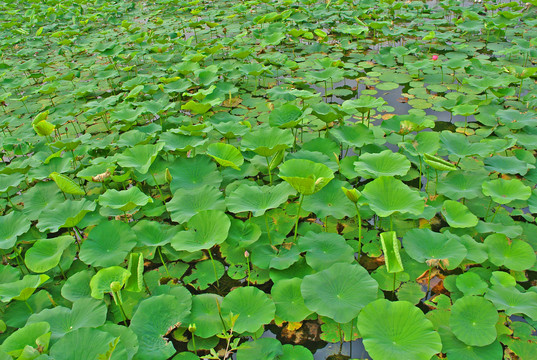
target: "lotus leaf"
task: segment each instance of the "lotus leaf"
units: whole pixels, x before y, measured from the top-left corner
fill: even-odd
[[[170,213],[173,221],[181,224],[190,220],[195,215],[201,211],[206,210],[215,210],[226,211],[226,206],[222,194],[219,190],[211,186],[203,185],[195,192],[190,191],[192,190],[180,189],[176,190],[171,201],[166,204],[166,208]]]
[[[269,115],[269,122],[270,126],[274,127],[285,128],[292,128],[296,126],[300,121],[303,113],[298,107],[292,104],[288,103],[274,109]]]
[[[79,201],[69,201],[69,200],[57,205],[52,209],[45,211],[40,215],[37,227],[40,231],[48,231],[55,232],[62,228],[71,228],[77,225],[84,217],[87,213],[95,210],[96,204],[95,202],[83,199]]]
[[[246,184],[241,184],[232,192],[226,197],[226,203],[229,210],[235,213],[250,211],[255,217],[264,215],[267,210],[276,208],[286,201],[290,195],[294,195],[295,193],[294,189],[287,183],[282,183],[275,186],[261,186]]]
[[[267,295],[260,290],[254,287],[241,287],[233,290],[227,295],[223,299],[221,307],[224,320],[228,321],[229,314],[238,315],[233,330],[240,334],[246,332],[255,332],[265,324],[269,323],[273,320],[275,313],[275,304]],[[229,328],[229,324],[226,326]]]
[[[170,185],[170,189],[173,193],[178,189],[183,189],[192,190],[204,185],[210,185],[218,189],[222,180],[222,175],[216,169],[215,163],[211,161],[209,157],[203,156],[196,156],[192,158],[180,158],[176,160],[170,165],[169,170],[172,180]]]
[[[134,186],[127,190],[123,190],[119,191],[112,189],[108,189],[104,194],[100,195],[98,201],[101,206],[126,212],[132,211],[134,209],[145,205],[154,201],[151,198],[143,193],[138,187]]]
[[[207,338],[220,334],[224,329],[221,321],[219,317],[218,306],[222,301],[222,297],[215,294],[206,293],[193,296],[191,312],[189,323],[195,323],[197,327],[195,334],[200,337]]]
[[[48,280],[50,276],[43,274],[39,275],[26,275],[20,280],[4,283],[0,284],[0,300],[6,303],[14,299],[15,300],[25,301],[34,293],[37,288]]]
[[[79,256],[82,261],[87,264],[98,267],[104,267],[111,266],[122,263],[127,255],[136,244],[136,236],[128,224],[115,220],[100,223],[92,229],[87,239],[81,244]]]
[[[151,165],[156,158],[158,154],[162,149],[164,147],[164,143],[158,143],[155,145],[137,145],[134,147],[126,149],[124,152],[118,155],[117,160],[118,165],[128,168],[132,168],[142,174],[146,174],[148,172]]]
[[[441,336],[443,348],[442,352],[444,352],[448,355],[450,359],[457,360],[501,360],[503,357],[503,350],[499,341],[495,341],[489,345],[481,347],[470,346],[456,338],[454,334],[446,327],[442,326],[438,330]]]
[[[118,283],[121,287],[125,285],[128,279],[132,274],[127,270],[118,266],[113,266],[101,269],[91,278],[90,284],[91,292],[91,296],[96,299],[103,299],[105,293],[112,293],[112,283]]]
[[[386,359],[419,359],[428,360],[435,354],[441,351],[442,347],[440,336],[433,329],[432,323],[427,319],[421,311],[410,303],[405,301],[390,302],[384,299],[378,299],[368,304],[360,313],[358,317],[358,329],[363,338],[364,347],[373,358]]]
[[[320,190],[325,186],[333,179],[334,175],[333,173],[326,165],[308,160],[300,159],[295,159],[284,162],[280,167],[280,172],[279,176],[287,182],[301,194],[304,195],[310,195]]]
[[[31,223],[24,214],[18,211],[13,211],[8,214],[0,217],[0,249],[11,249],[15,244],[18,236],[22,235],[30,229]]]
[[[516,314],[523,314],[529,316],[533,321],[537,321],[537,293],[530,291],[526,292],[522,292],[513,286],[504,286],[500,284],[495,284],[485,293],[485,298],[493,303],[497,310],[504,310],[507,315],[510,316]]]
[[[139,348],[134,359],[166,359],[172,356],[176,351],[171,343],[162,337],[171,331],[185,321],[190,313],[192,301],[190,293],[183,288],[184,291],[181,291],[179,297],[165,294],[151,297],[141,301],[131,320],[130,328],[138,337]]]
[[[499,317],[498,313],[493,305],[487,300],[478,296],[464,296],[453,304],[451,311],[450,323],[451,329],[458,339],[471,346],[485,346],[493,343],[497,336],[497,331],[495,326],[498,321]]]
[[[277,339],[269,338],[261,338],[254,341],[244,343],[238,348],[237,355],[237,360],[271,360],[282,359],[283,352],[283,348],[281,343]]]
[[[392,231],[388,232],[384,232],[380,234],[380,238],[383,251],[385,259],[386,267],[388,273],[395,273],[400,272],[404,270],[400,254],[401,244],[399,240],[396,235],[396,231]]]
[[[302,282],[301,290],[305,305],[309,310],[314,311],[319,315],[326,316],[340,323],[344,323],[348,322],[357,316],[361,309],[377,297],[378,285],[377,283],[362,266],[356,264],[336,263],[330,267],[317,273],[305,276]]]
[[[124,344],[120,342],[116,343],[118,337],[110,333],[93,328],[81,328],[68,333],[57,341],[50,349],[50,354],[54,359],[61,360],[84,359],[96,359],[101,355],[107,353],[112,346],[114,349],[110,356],[110,360],[118,360],[127,358],[127,351]]]
[[[464,205],[458,201],[450,200],[445,200],[442,207],[442,212],[447,222],[451,227],[456,228],[463,228],[472,227],[476,226],[478,222],[478,218]]]
[[[251,150],[261,156],[268,157],[272,156],[279,151],[290,147],[293,143],[293,138],[291,132],[276,128],[271,127],[269,128],[259,128],[246,134],[242,138],[241,145],[246,149]]]
[[[529,186],[525,186],[520,180],[516,179],[507,180],[499,178],[499,179],[483,182],[482,187],[483,194],[492,198],[496,203],[505,204],[515,200],[526,200],[530,198],[531,194],[531,189]]]
[[[508,239],[504,234],[491,234],[485,239],[484,244],[489,255],[489,259],[494,265],[507,267],[509,269],[516,271],[523,271],[529,269],[535,264],[536,258],[535,252],[529,244],[521,240],[515,239]]]
[[[372,130],[363,124],[356,124],[351,126],[342,126],[331,130],[330,135],[336,139],[339,143],[347,146],[351,146],[356,148],[360,148],[365,145],[375,143],[377,140]]]
[[[403,238],[403,246],[407,254],[415,260],[419,262],[427,262],[433,264],[437,263],[451,270],[456,268],[460,264],[467,254],[466,248],[454,238],[449,237],[441,233],[434,232],[428,229],[412,229],[405,234]]]
[[[47,334],[49,335],[50,327],[48,323],[44,322],[37,322],[39,323],[30,324],[17,330],[6,338],[0,347],[0,350],[13,356],[18,357],[22,354],[26,346],[33,347],[44,340],[44,345],[48,348],[48,341]]]
[[[410,168],[410,161],[403,155],[399,153],[395,153],[390,150],[386,150],[375,154],[368,153],[362,154],[357,162],[354,163],[356,172],[362,177],[367,178],[376,178],[382,176],[405,176]]]
[[[240,166],[244,163],[244,159],[240,151],[232,145],[228,144],[220,143],[213,143],[208,146],[207,150],[207,154],[218,162],[221,166],[228,167],[232,167],[233,169],[240,170]]]
[[[27,324],[39,323],[44,321],[50,324],[51,339],[56,340],[63,337],[66,333],[82,328],[89,327],[94,328],[103,325],[106,319],[107,308],[104,302],[89,298],[86,298],[75,301],[71,309],[64,307],[58,306],[51,309],[46,309],[36,314],[31,315],[28,320]]]
[[[354,260],[354,251],[352,247],[348,245],[344,238],[340,235],[332,233],[316,233],[311,231],[299,239],[299,247],[301,252],[306,252],[306,262],[315,270],[320,271],[327,268],[336,263],[352,263]]]
[[[75,239],[71,235],[66,235],[53,238],[37,240],[31,248],[26,251],[25,258],[25,262],[29,269],[34,272],[41,273],[45,272],[57,266],[63,253],[70,245],[74,243]]]
[[[193,216],[188,222],[187,226],[188,230],[179,232],[172,238],[171,243],[172,247],[179,251],[182,250],[192,252],[210,248],[217,244],[222,243],[227,237],[231,223],[228,217],[223,211],[217,210],[204,210]]]
[[[56,172],[52,172],[49,176],[57,185],[64,193],[76,195],[85,195],[85,191],[76,183],[68,177],[62,174]]]
[[[401,181],[392,177],[382,176],[366,184],[362,192],[363,197],[367,203],[376,214],[381,217],[386,217],[396,212],[403,213],[410,213],[416,215],[422,214],[424,208],[424,202],[417,191],[412,190],[405,184]]]
[[[272,287],[271,292],[276,308],[276,315],[283,320],[291,322],[298,322],[303,320],[313,312],[305,306],[301,291],[302,278],[294,278],[292,279],[287,279],[279,281]]]

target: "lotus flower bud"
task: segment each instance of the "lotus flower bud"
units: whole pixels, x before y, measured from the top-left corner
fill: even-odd
[[[344,192],[348,199],[354,203],[357,203],[362,194],[357,190],[353,188],[354,189],[348,189],[344,187],[342,187],[342,191]]]
[[[196,332],[197,328],[195,323],[191,324],[188,327],[189,332],[192,333],[192,334]]]
[[[244,253],[245,258],[248,258],[249,256],[250,255],[248,251],[246,250]]]
[[[433,61],[435,61],[439,58],[438,55],[433,55],[432,58]]]

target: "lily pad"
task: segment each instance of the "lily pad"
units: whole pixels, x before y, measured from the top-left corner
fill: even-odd
[[[344,238],[340,235],[332,233],[317,233],[310,231],[304,236],[300,238],[298,244],[301,252],[306,252],[305,258],[308,264],[315,270],[320,271],[327,268],[336,263],[346,263],[351,264],[354,260],[354,251],[352,247],[348,245]]]
[[[275,304],[267,295],[260,290],[254,287],[243,287],[235,289],[225,296],[221,304],[223,318],[227,321],[229,317],[229,314],[238,315],[237,321],[235,322],[234,331],[238,333],[251,332],[255,332],[265,324],[269,323],[273,320],[275,313]]]
[[[498,321],[499,317],[498,313],[492,303],[482,297],[476,296],[464,296],[453,304],[451,311],[450,323],[451,329],[458,339],[471,346],[486,346],[496,341],[497,333],[495,325]]]
[[[294,159],[284,162],[280,167],[279,177],[289,183],[298,192],[303,195],[310,195],[320,190],[330,182],[334,178],[334,173],[326,165],[303,159]]]
[[[190,190],[182,189],[176,190],[171,201],[166,204],[166,208],[170,213],[172,221],[181,224],[188,221],[195,215],[201,211],[206,210],[215,210],[226,211],[226,206],[222,194],[218,189],[208,185],[204,185],[199,188],[199,190],[194,192]]]
[[[24,214],[18,211],[13,211],[8,214],[0,217],[0,249],[11,249],[15,244],[18,236],[22,235],[30,229],[31,223]]]
[[[402,176],[406,175],[411,165],[409,160],[403,155],[399,153],[395,153],[390,150],[386,150],[375,154],[368,153],[362,154],[357,162],[354,163],[356,172],[361,176],[365,178],[376,178],[382,176]]]
[[[276,307],[276,315],[283,320],[290,322],[299,322],[303,320],[313,312],[305,306],[301,291],[302,278],[294,278],[292,279],[287,279],[281,280],[275,283],[271,290],[271,294]]]
[[[122,190],[120,191],[112,189],[108,189],[104,194],[100,195],[98,201],[101,206],[107,207],[125,212],[128,212],[138,207],[140,207],[152,202],[153,201],[150,197],[145,195],[138,187],[134,186],[126,190]]]
[[[230,167],[237,170],[240,170],[240,166],[244,163],[244,159],[240,151],[232,145],[223,143],[213,143],[208,146],[207,150],[207,154],[211,157],[222,166],[226,167]]]
[[[301,288],[302,293],[306,307],[320,315],[329,317],[339,323],[345,323],[350,321],[357,316],[361,309],[377,297],[378,285],[377,283],[362,266],[355,264],[337,263],[324,270],[314,274],[305,276],[302,283]]]
[[[118,155],[117,160],[118,165],[129,168],[133,168],[137,171],[142,174],[146,174],[155,159],[164,146],[164,143],[157,143],[156,145],[152,145],[148,144],[144,145],[137,145],[131,148],[127,148],[124,152]]]
[[[382,176],[366,184],[362,192],[363,197],[367,203],[376,214],[381,217],[386,217],[396,212],[403,213],[410,213],[416,215],[422,214],[424,207],[424,201],[417,191],[411,189],[401,181],[392,177]]]
[[[433,330],[432,324],[419,309],[408,302],[404,301],[391,302],[384,299],[378,299],[368,304],[360,313],[358,317],[358,329],[363,338],[364,347],[372,357],[380,359],[412,359],[429,360],[435,354],[442,350],[442,344],[439,334]]]
[[[261,186],[246,184],[241,184],[232,192],[226,197],[226,202],[228,209],[232,212],[237,213],[251,211],[254,217],[260,216],[264,215],[267,210],[275,208],[286,202],[289,196],[295,194],[294,190],[289,184],[284,182],[275,186]]]
[[[210,248],[225,241],[227,237],[231,223],[228,217],[223,211],[217,210],[204,210],[193,216],[188,222],[187,226],[188,230],[179,232],[172,238],[171,243],[172,247],[179,251],[182,250],[192,252]]]
[[[458,228],[465,228],[472,227],[476,226],[478,222],[478,218],[464,205],[457,201],[449,200],[444,201],[441,211],[447,222],[451,227]]]
[[[526,200],[530,198],[531,194],[531,189],[529,186],[525,186],[520,180],[516,179],[507,180],[499,178],[495,180],[487,181],[482,184],[482,190],[484,195],[489,196],[498,204],[507,204],[515,200]]]
[[[28,249],[25,255],[25,262],[29,269],[37,273],[43,273],[57,266],[63,253],[70,245],[74,243],[75,239],[71,235],[66,235],[53,238],[37,240],[30,249]]]
[[[502,234],[491,234],[485,239],[484,244],[489,255],[489,259],[494,265],[507,267],[509,269],[516,271],[523,271],[530,268],[535,264],[536,258],[535,252],[529,244],[521,240],[508,238]]]

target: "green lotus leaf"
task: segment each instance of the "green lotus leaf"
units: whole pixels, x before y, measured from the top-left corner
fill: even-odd
[[[164,143],[158,143],[154,145],[147,144],[145,145],[137,145],[131,148],[128,148],[122,153],[117,156],[117,164],[125,168],[133,168],[137,171],[142,174],[146,174],[155,159],[164,146]]]
[[[158,141],[164,143],[163,151],[181,151],[186,152],[193,149],[197,148],[205,144],[207,140],[200,136],[196,136],[177,134],[171,131],[169,131],[161,134]]]
[[[292,128],[296,126],[300,121],[303,113],[298,107],[290,103],[288,103],[275,108],[275,109],[270,112],[269,117],[269,122],[270,126],[274,127],[285,128]]]
[[[49,230],[51,232],[55,232],[62,228],[71,228],[77,225],[84,217],[87,213],[95,210],[96,202],[83,199],[79,201],[67,200],[50,209],[44,210],[41,214],[38,221],[37,228],[42,232]]]
[[[280,167],[279,177],[286,181],[302,195],[310,195],[315,193],[320,190],[330,182],[334,177],[334,173],[326,165],[303,159],[294,159],[284,162]]]
[[[40,322],[27,325],[17,330],[8,336],[0,346],[0,350],[17,358],[21,355],[26,347],[37,347],[37,343],[42,340],[46,341],[44,345],[48,347],[48,337],[50,334],[50,327],[48,323],[44,322]],[[13,357],[9,356],[10,360]]]
[[[237,219],[231,219],[231,225],[229,231],[228,238],[226,241],[229,245],[244,249],[250,245],[256,242],[260,237],[262,232],[259,225],[253,222],[249,221],[244,221]]]
[[[137,337],[131,329],[127,327],[108,322],[98,328],[98,330],[101,330],[111,334],[117,338],[119,338],[119,342],[125,347],[127,353],[125,358],[128,360],[132,359],[137,352],[139,347]]]
[[[405,176],[409,170],[411,165],[409,160],[403,155],[399,153],[395,153],[390,150],[386,150],[379,153],[366,153],[361,155],[358,161],[354,163],[356,172],[362,177],[369,179],[370,178],[376,178],[382,176]]]
[[[145,219],[137,222],[132,228],[132,229],[136,235],[138,242],[137,246],[141,247],[146,246],[151,247],[158,246],[162,246],[169,243],[171,239],[176,232],[173,226],[164,223],[160,223],[156,221],[150,221]]]
[[[293,188],[289,184],[284,182],[275,186],[261,186],[246,184],[241,184],[232,192],[226,197],[226,203],[229,211],[236,213],[251,211],[254,217],[255,217],[264,215],[267,210],[279,207],[282,204],[287,201],[289,196],[296,193]]]
[[[206,293],[193,296],[192,301],[192,305],[189,323],[195,323],[197,328],[195,335],[205,339],[221,333],[225,330],[223,327],[222,322],[219,316],[218,304],[221,304],[222,300],[221,296],[214,294]]]
[[[103,299],[105,293],[112,293],[111,286],[113,282],[119,283],[121,287],[125,285],[127,281],[131,274],[128,270],[118,266],[114,266],[110,267],[101,269],[92,277],[90,282],[91,296],[96,299]]]
[[[282,359],[283,352],[283,348],[281,343],[277,339],[271,338],[261,338],[254,341],[246,342],[239,347],[237,351],[237,360],[271,360]]]
[[[244,163],[244,159],[240,151],[232,145],[223,143],[213,143],[208,146],[207,150],[207,154],[220,164],[221,166],[228,167],[232,167],[232,168],[240,171],[240,166]]]
[[[346,241],[342,236],[334,233],[328,233],[324,232],[320,233],[309,231],[306,235],[300,238],[298,244],[301,252],[306,252],[305,258],[308,264],[315,270],[320,271],[327,268],[336,263],[352,263],[354,260],[354,250]]]
[[[146,195],[136,186],[133,186],[127,190],[123,190],[119,191],[114,189],[109,189],[103,194],[99,196],[98,200],[99,204],[103,207],[107,207],[125,212],[128,212],[138,207],[144,206],[148,203],[152,203],[153,201],[150,197]]]
[[[462,198],[468,199],[468,200],[476,198],[482,195],[481,188],[481,184],[488,179],[488,174],[481,172],[473,172],[453,171],[448,173],[444,179],[437,184],[437,190],[438,194],[444,195],[453,200],[458,200]]]
[[[216,164],[209,159],[211,158],[204,156],[196,156],[192,158],[180,158],[176,160],[170,165],[169,170],[172,177],[172,180],[170,184],[170,189],[173,194],[178,189],[194,190],[202,185],[209,185],[219,189],[222,179],[222,175],[217,169]]]
[[[143,359],[164,360],[172,356],[176,351],[171,343],[166,340],[163,336],[169,333],[175,328],[186,321],[190,313],[192,302],[191,294],[183,287],[181,291],[176,296],[165,294],[151,297],[141,301],[133,316],[130,325],[130,329],[138,336],[139,347],[138,352],[133,359],[139,360]]]
[[[17,237],[25,233],[30,229],[31,223],[24,214],[19,211],[13,211],[8,214],[0,217],[0,249],[10,249],[16,244]]]
[[[383,98],[377,98],[372,96],[366,95],[361,95],[358,99],[354,100],[347,100],[342,103],[343,109],[356,109],[362,114],[366,113],[372,109],[379,107],[387,103]]]
[[[417,191],[411,189],[401,181],[392,177],[382,176],[366,184],[362,192],[363,197],[372,210],[380,217],[386,217],[396,212],[403,213],[410,213],[416,215],[422,214],[424,207],[424,201]]]
[[[200,358],[193,353],[191,352],[183,352],[179,353],[172,358],[172,360],[200,360]]]
[[[65,199],[61,194],[60,190],[54,182],[47,181],[49,182],[39,182],[22,194],[20,201],[25,204],[22,212],[27,216],[29,220],[37,220],[42,212],[50,208],[54,208],[57,204],[63,203]]]
[[[327,123],[333,122],[333,121],[342,119],[345,113],[343,112],[333,105],[329,104],[325,102],[321,102],[312,106],[312,114],[314,115],[324,122]]]
[[[180,189],[176,190],[171,201],[166,203],[166,207],[170,214],[171,220],[180,224],[190,220],[195,215],[201,211],[206,210],[215,210],[226,211],[226,205],[224,201],[222,192],[212,186],[204,185],[194,192],[190,191],[192,190]]]
[[[453,270],[460,264],[467,254],[466,248],[454,238],[449,237],[444,234],[435,232],[425,229],[413,229],[407,232],[403,238],[403,246],[407,254],[415,260],[421,263],[427,262],[433,265],[438,264],[444,266],[449,270]]]
[[[425,153],[424,156],[424,161],[435,170],[446,171],[453,171],[457,170],[457,167],[448,161],[445,160],[439,157],[438,157]]]
[[[305,198],[304,199],[302,208],[307,211],[315,213],[319,218],[325,218],[328,216],[338,219],[342,219],[345,217],[351,217],[356,215],[356,209],[354,205],[341,190],[345,186],[349,186],[347,183],[339,180],[332,180],[331,182],[319,191]]]
[[[72,309],[60,306],[55,307],[51,309],[45,309],[36,314],[32,314],[29,318],[27,324],[42,322],[50,323],[51,339],[55,340],[60,338],[69,332],[76,330],[80,328],[89,327],[95,328],[105,324],[107,312],[107,307],[104,302],[89,298],[77,300],[73,304]]]
[[[286,279],[276,282],[271,289],[271,294],[276,307],[276,315],[285,321],[292,322],[299,322],[303,320],[313,312],[305,306],[301,291],[302,278],[294,278],[292,279]]]
[[[61,289],[61,295],[66,299],[73,302],[79,299],[91,297],[91,292],[90,283],[91,279],[96,272],[92,269],[90,270],[83,270],[76,273],[69,277],[64,284]]]
[[[178,232],[172,239],[171,242],[172,247],[178,251],[182,250],[192,252],[210,248],[225,241],[227,237],[231,223],[228,216],[222,211],[218,210],[204,210],[193,216],[188,222],[187,227],[190,230]]]
[[[25,256],[25,262],[27,267],[32,271],[38,273],[43,273],[55,267],[59,264],[62,254],[76,240],[70,235],[66,235],[53,238],[41,239],[36,241],[31,248],[26,251]]]
[[[488,253],[490,261],[495,265],[500,266],[504,266],[511,270],[518,271],[523,271],[529,269],[535,264],[536,258],[535,252],[530,244],[518,239],[510,239],[502,234],[491,234],[485,239],[484,244]]]
[[[527,162],[520,160],[514,156],[510,156],[506,157],[497,155],[484,159],[485,168],[489,171],[495,171],[502,174],[517,174],[524,175],[531,169],[535,168],[534,165],[528,164]]]
[[[461,104],[453,107],[452,111],[453,115],[470,116],[478,112],[478,107],[477,105],[465,104]]]
[[[240,334],[244,332],[254,332],[264,325],[269,323],[274,319],[275,311],[275,304],[267,295],[260,290],[254,287],[241,287],[233,290],[224,297],[221,307],[222,311],[222,315],[225,321],[229,321],[229,314],[238,315],[234,328],[234,331]],[[229,328],[229,324],[226,326]]]
[[[76,183],[68,177],[62,174],[56,172],[52,172],[49,176],[57,185],[64,193],[76,195],[85,195],[85,191]]]
[[[312,352],[303,346],[299,345],[284,344],[283,347],[283,355],[278,359],[283,360],[313,360],[314,358]]]
[[[99,356],[107,353],[111,348],[115,348],[108,359],[115,360],[127,359],[127,351],[124,344],[118,341],[118,337],[110,333],[93,328],[81,328],[68,333],[57,341],[50,349],[50,354],[54,359],[59,360],[86,359],[98,359]]]
[[[482,143],[470,143],[468,139],[465,135],[457,133],[453,133],[448,131],[443,131],[440,135],[440,140],[446,150],[450,153],[462,158],[463,157],[475,155],[483,156],[484,157],[490,154],[494,151],[490,144]]]
[[[429,360],[434,355],[442,351],[442,345],[440,337],[433,329],[432,323],[426,318],[420,309],[405,301],[390,302],[384,299],[378,299],[368,304],[360,313],[358,317],[358,329],[363,338],[365,348],[373,359],[404,359]]]
[[[9,190],[17,187],[25,178],[24,174],[18,173],[14,173],[12,174],[0,174],[0,193],[3,193]]]
[[[503,349],[501,343],[497,340],[491,344],[482,347],[470,346],[459,340],[455,336],[447,327],[442,326],[438,330],[442,340],[443,348],[442,352],[447,354],[450,360],[503,360]]]
[[[42,274],[40,275],[26,275],[20,280],[4,283],[0,283],[0,300],[6,303],[12,300],[16,300],[25,301],[34,293],[37,288],[49,279],[49,275]]]
[[[447,222],[451,227],[456,228],[463,228],[472,227],[476,226],[478,222],[478,218],[464,205],[458,201],[450,200],[446,200],[443,204],[441,211]]]
[[[495,326],[498,321],[499,317],[498,313],[493,304],[482,297],[476,296],[464,296],[458,300],[453,304],[449,323],[452,331],[458,339],[471,346],[485,346],[495,342],[497,335],[497,331]]]
[[[272,156],[279,151],[291,147],[293,143],[293,137],[291,132],[274,127],[264,128],[258,128],[246,134],[242,137],[241,144],[243,148],[254,151],[257,154],[264,157],[268,157]]]
[[[496,309],[505,311],[506,315],[524,314],[531,318],[533,321],[537,321],[537,293],[530,291],[526,292],[522,292],[514,286],[504,286],[501,284],[495,284],[485,293],[485,298],[493,303]]]
[[[411,282],[405,282],[400,285],[397,291],[397,299],[403,301],[407,301],[413,304],[417,305],[420,301],[426,294],[422,289],[422,285],[416,282],[409,281]],[[392,283],[392,290],[393,288],[393,281]],[[396,278],[397,281],[397,275]]]
[[[87,239],[81,245],[79,254],[80,260],[89,265],[96,267],[104,267],[111,266],[122,263],[127,255],[133,248],[136,244],[136,236],[128,224],[115,220],[102,222],[93,228],[90,232]]]
[[[377,283],[362,266],[355,264],[337,263],[326,269],[314,274],[305,276],[302,282],[301,289],[306,307],[320,315],[329,317],[339,323],[345,323],[350,321],[357,316],[361,309],[377,297],[378,285]]]
[[[473,272],[467,272],[457,276],[456,281],[456,285],[459,290],[463,292],[465,296],[472,295],[483,295],[485,291],[488,287],[487,283],[477,274]]]
[[[190,275],[183,277],[183,281],[185,284],[189,284],[199,290],[204,290],[208,288],[212,284],[219,279],[224,275],[225,271],[224,265],[219,261],[204,260],[204,261],[197,262]]]
[[[373,132],[366,125],[362,124],[355,124],[348,126],[341,126],[330,130],[330,136],[336,139],[338,143],[343,145],[357,148],[361,148],[365,145],[375,143],[377,140]]]
[[[380,234],[381,244],[385,259],[386,267],[388,273],[397,273],[405,270],[404,269],[400,254],[401,244],[399,240],[396,235],[396,231],[391,231],[389,232],[384,232]]]
[[[482,183],[482,190],[484,195],[489,196],[498,204],[506,204],[516,200],[528,200],[531,195],[531,188],[523,184],[521,180],[515,179],[506,180],[504,179],[500,178]]]

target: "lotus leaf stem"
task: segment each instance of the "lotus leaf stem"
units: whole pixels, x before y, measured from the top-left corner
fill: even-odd
[[[159,255],[159,257],[162,263],[168,277],[171,278],[171,276],[169,272],[165,262],[162,255],[161,246],[157,247],[157,251]]]
[[[270,234],[270,230],[268,220],[268,219],[266,211],[264,215],[265,221],[265,223],[267,231],[267,235],[270,245],[272,245],[271,237]]]
[[[358,232],[358,261],[360,261],[362,244],[362,221],[361,216],[357,205],[355,202],[355,207],[357,212]]]
[[[304,194],[301,194],[300,197],[299,204],[296,216],[294,233],[294,237],[293,242],[296,242],[297,235],[298,225],[300,214],[301,209],[304,197]]]
[[[268,156],[265,156],[266,161],[267,165],[268,175],[269,173],[269,180],[271,186],[272,184],[272,176],[270,167],[269,158]]]
[[[208,251],[213,267],[215,277],[217,285],[218,288],[219,286],[219,279],[217,273],[216,267],[215,264],[214,259],[213,257],[210,249],[208,249]]]

